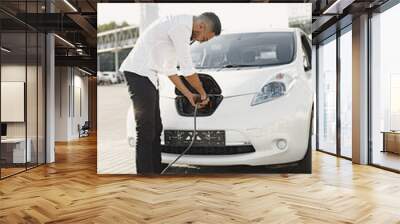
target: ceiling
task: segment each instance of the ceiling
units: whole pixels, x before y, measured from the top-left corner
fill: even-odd
[[[96,62],[97,56],[96,50],[97,46],[96,40],[97,32],[97,0],[48,0],[46,6],[46,1],[42,0],[36,1],[0,0],[0,23],[2,32],[8,35],[2,35],[9,40],[4,40],[3,45],[14,50],[7,56],[16,55],[26,55],[25,50],[25,37],[24,33],[26,29],[29,32],[53,32],[57,35],[55,39],[55,43],[56,65],[71,66],[77,66],[95,75],[97,64]],[[30,52],[31,45],[28,45],[28,52]]]
[[[341,29],[351,24],[354,17],[356,17],[364,13],[372,12],[379,7],[390,0],[313,0],[312,30],[313,38],[313,43],[315,44],[335,34],[338,29]]]

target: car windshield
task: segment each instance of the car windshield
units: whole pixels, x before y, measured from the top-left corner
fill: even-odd
[[[294,36],[293,32],[264,32],[260,33],[243,33],[222,35],[214,38],[204,43],[197,43],[193,45],[191,50],[194,66],[199,69],[206,68],[218,68],[241,67],[266,66],[286,64],[290,63],[293,59],[294,53]]]

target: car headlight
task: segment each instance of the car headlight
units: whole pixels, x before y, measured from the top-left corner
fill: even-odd
[[[270,81],[261,88],[261,91],[256,94],[251,103],[251,106],[257,105],[263,103],[270,101],[285,95],[289,89],[290,89],[293,84],[294,79],[289,75],[282,74],[278,74],[275,78]]]
[[[262,88],[260,92],[254,97],[251,104],[253,106],[262,103],[272,100],[276,98],[284,95],[286,91],[286,87],[284,83],[280,82],[270,82]]]

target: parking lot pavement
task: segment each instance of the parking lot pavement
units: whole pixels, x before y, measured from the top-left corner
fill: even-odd
[[[98,163],[97,165],[98,173],[103,174],[132,174],[136,173],[135,160],[135,153],[129,148],[126,133],[126,118],[128,109],[131,104],[126,84],[124,84],[102,86],[98,86],[98,110],[97,155]]]

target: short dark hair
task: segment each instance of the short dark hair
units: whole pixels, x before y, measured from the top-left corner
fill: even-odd
[[[205,12],[200,15],[201,18],[205,18],[205,19],[210,21],[212,26],[212,30],[215,34],[216,36],[220,35],[221,31],[221,24],[219,18],[215,13],[211,12]]]

